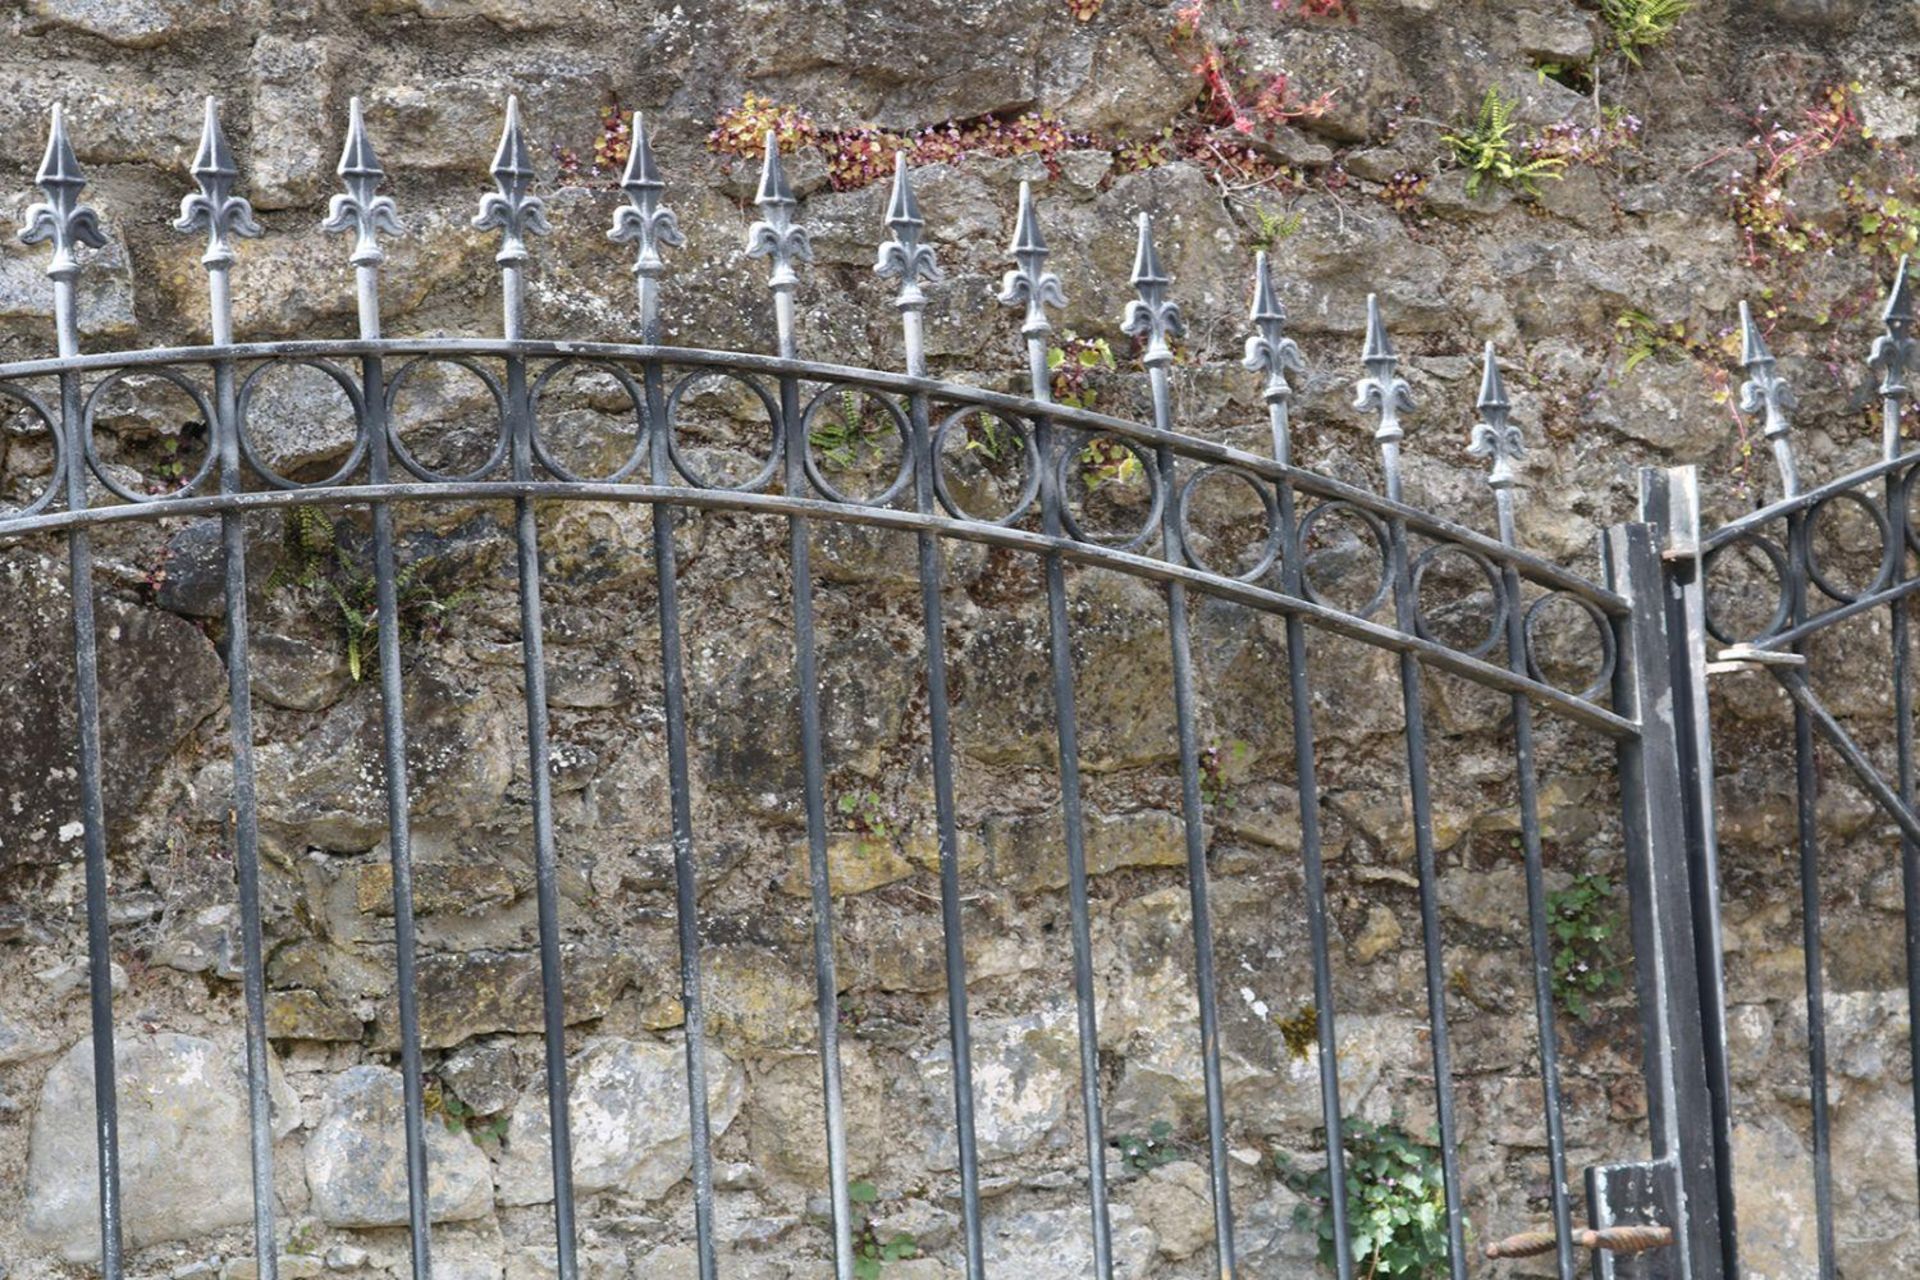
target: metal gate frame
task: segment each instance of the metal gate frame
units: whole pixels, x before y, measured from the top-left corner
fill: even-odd
[[[1173,340],[1183,332],[1145,213],[1123,325],[1140,342],[1152,410],[1148,424],[1052,403],[1046,344],[1062,289],[1024,183],[1000,301],[1021,309],[1029,388],[1024,396],[939,381],[926,376],[921,285],[940,277],[903,159],[875,269],[896,280],[907,362],[903,374],[806,360],[800,357],[793,290],[812,259],[770,134],[747,252],[768,259],[777,355],[707,351],[660,342],[662,252],[682,242],[638,116],[610,236],[634,247],[639,343],[531,340],[523,331],[527,237],[549,230],[514,102],[474,225],[499,231],[501,338],[384,338],[380,312],[381,237],[401,232],[356,99],[326,230],[353,234],[359,337],[351,340],[236,343],[229,308],[236,238],[258,234],[211,98],[178,230],[206,233],[211,344],[82,355],[76,321],[83,247],[105,244],[58,106],[38,179],[46,200],[27,211],[27,243],[51,242],[56,357],[0,365],[0,390],[52,442],[46,492],[0,517],[0,540],[64,534],[69,552],[104,1276],[124,1275],[92,529],[134,520],[219,515],[224,569],[255,1235],[261,1280],[276,1280],[277,1255],[250,685],[245,515],[302,506],[364,506],[371,512],[414,1280],[430,1280],[432,1238],[427,1192],[394,505],[447,498],[513,503],[549,1104],[553,1121],[554,1241],[562,1280],[576,1280],[578,1228],[570,1163],[558,886],[550,783],[537,502],[587,500],[647,503],[653,509],[682,996],[685,1009],[693,1199],[701,1280],[717,1275],[694,822],[688,804],[687,710],[673,531],[677,511],[729,511],[786,519],[832,1230],[829,1248],[840,1280],[853,1280],[810,558],[811,521],[858,523],[917,540],[939,846],[954,1115],[968,1280],[985,1280],[939,544],[948,538],[1033,554],[1044,563],[1096,1280],[1111,1280],[1111,1256],[1066,569],[1097,567],[1158,584],[1166,596],[1219,1273],[1235,1276],[1188,594],[1198,593],[1284,618],[1337,1274],[1356,1270],[1346,1231],[1337,1027],[1315,769],[1310,633],[1324,631],[1398,654],[1437,1112],[1453,1280],[1468,1276],[1422,678],[1428,667],[1509,695],[1553,1228],[1492,1243],[1490,1257],[1552,1253],[1560,1280],[1572,1280],[1592,1249],[1594,1274],[1720,1279],[1733,1273],[1698,593],[1689,594],[1670,566],[1684,509],[1655,495],[1643,520],[1607,531],[1600,583],[1519,547],[1512,513],[1521,445],[1491,344],[1486,349],[1472,453],[1488,460],[1499,533],[1494,538],[1408,505],[1401,499],[1401,414],[1414,407],[1374,298],[1354,408],[1372,416],[1386,484],[1384,496],[1293,466],[1289,374],[1303,369],[1263,253],[1255,266],[1245,365],[1260,376],[1274,450],[1270,458],[1232,449],[1175,429],[1170,394]],[[1577,1230],[1567,1171],[1531,718],[1541,709],[1615,741],[1647,1091],[1648,1160],[1586,1171],[1589,1227]],[[214,433],[198,473],[170,492],[145,493],[103,463],[92,430],[101,395],[129,377],[165,379],[204,409]],[[330,377],[352,404],[357,422],[352,452],[332,474],[311,481],[276,474],[249,441],[247,410],[265,371],[296,364]],[[394,399],[415,369],[451,362],[480,378],[498,410],[498,442],[484,466],[462,474],[437,471],[412,455],[392,422]],[[539,396],[560,370],[584,365],[606,372],[634,410],[632,456],[615,473],[577,475],[542,441]],[[675,409],[694,380],[737,380],[766,406],[766,466],[746,483],[716,485],[685,456],[675,437]],[[902,442],[900,473],[880,496],[842,493],[817,462],[809,433],[819,405],[842,389],[880,404]],[[974,415],[985,415],[1014,433],[1030,476],[1014,510],[994,519],[960,509],[941,475],[944,443]],[[1072,469],[1090,442],[1107,441],[1139,462],[1152,511],[1131,536],[1083,530],[1069,498]],[[1253,567],[1223,571],[1194,547],[1189,512],[1197,487],[1234,480],[1249,487],[1265,513]],[[1364,526],[1378,546],[1379,588],[1363,608],[1332,603],[1316,588],[1309,561],[1316,525],[1337,514]],[[1422,612],[1427,570],[1441,554],[1462,556],[1486,578],[1495,615],[1477,648],[1437,638]],[[1604,663],[1591,687],[1559,689],[1541,673],[1535,629],[1548,602],[1568,599],[1596,624]]]

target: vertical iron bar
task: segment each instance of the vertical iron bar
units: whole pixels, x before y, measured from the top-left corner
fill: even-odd
[[[1796,826],[1801,891],[1810,1084],[1811,1127],[1819,1277],[1829,1280],[1836,1274],[1831,1175],[1831,1135],[1822,960],[1822,916],[1820,900],[1816,803],[1818,787],[1812,722],[1807,710],[1796,701],[1794,711]],[[1803,511],[1788,516],[1789,585],[1792,626],[1806,622],[1810,527]],[[1805,657],[1805,642],[1795,642],[1793,652]]]
[[[1663,556],[1667,629],[1672,653],[1672,682],[1686,805],[1688,854],[1696,971],[1700,994],[1706,1066],[1711,1102],[1722,1258],[1727,1275],[1739,1275],[1733,1164],[1730,1068],[1727,1053],[1726,1006],[1715,809],[1713,756],[1706,668],[1709,641],[1705,612],[1705,581],[1700,547],[1701,523],[1697,467],[1642,471],[1641,517],[1652,525]]]
[[[660,502],[653,507],[653,540],[659,596],[663,696],[666,724],[677,925],[689,1100],[689,1119],[699,1280],[714,1280],[716,1272],[713,1214],[713,1175],[705,1048],[697,876],[691,815],[684,673],[677,587],[677,554],[674,539],[677,508]],[[661,361],[649,358],[644,369],[650,476],[654,486],[673,485]],[[637,278],[643,342],[651,347],[659,342],[658,282],[652,272],[641,272]],[[641,121],[636,116],[634,134],[637,146],[644,146]]]
[[[804,798],[808,843],[817,1005],[837,1280],[853,1280],[853,1252],[843,1094],[838,1031],[838,1005],[830,871],[827,854],[822,735],[810,557],[810,522],[806,517],[789,516],[789,548],[793,601]],[[787,493],[798,496],[808,491],[804,466],[808,444],[801,416],[799,379],[790,373],[780,375],[780,399],[785,451]],[[779,354],[784,360],[797,358],[791,287],[775,291]]]
[[[424,1115],[424,1086],[418,1013],[415,916],[413,903],[409,783],[400,650],[394,517],[389,502],[371,502],[381,698],[382,752],[386,785],[396,953],[396,996],[400,1030],[412,1272],[414,1280],[433,1280]],[[377,487],[390,483],[390,449],[382,356],[370,354],[362,359],[370,483]],[[376,341],[381,335],[377,260],[356,263],[356,290],[361,338]]]
[[[1612,695],[1615,712],[1638,723],[1637,735],[1617,741],[1616,757],[1622,800],[1622,825],[1638,1001],[1641,1015],[1651,1154],[1669,1180],[1678,1269],[1683,1280],[1717,1280],[1727,1274],[1722,1250],[1714,1137],[1699,1118],[1711,1116],[1689,878],[1684,779],[1659,561],[1649,526],[1626,523],[1609,529],[1606,542],[1607,585],[1627,601],[1629,612],[1612,620],[1617,654]]]
[[[1049,653],[1056,715],[1061,796],[1069,881],[1069,901],[1074,958],[1074,982],[1081,1067],[1082,1104],[1085,1119],[1095,1280],[1113,1280],[1110,1216],[1105,1165],[1105,1141],[1100,1094],[1097,1015],[1093,978],[1092,946],[1070,623],[1066,595],[1063,556],[1056,550],[1044,554],[1049,626]],[[1064,443],[1056,440],[1051,419],[1043,416],[1033,421],[1041,473],[1042,532],[1052,539],[1065,539],[1057,466]],[[1052,401],[1044,336],[1031,334],[1026,338],[1032,399],[1044,405]]]
[[[983,1280],[984,1270],[965,946],[963,929],[942,596],[942,574],[938,536],[925,530],[917,535],[928,694],[929,736],[940,864],[941,902],[954,1093],[956,1143],[961,1185],[967,1280]],[[913,391],[909,406],[915,509],[925,515],[937,514],[934,485],[935,459],[930,437],[929,402],[925,392]],[[914,377],[926,377],[921,313],[917,306],[901,306],[907,372]]]
[[[221,517],[233,772],[233,837],[241,922],[252,1185],[256,1255],[260,1280],[278,1280],[278,1262],[275,1236],[271,1101],[268,1076],[270,1057],[265,1015],[264,956],[259,887],[258,833],[249,654],[245,523],[240,511],[226,510]],[[239,450],[234,363],[224,356],[215,363],[215,446],[218,450],[220,493],[237,495],[244,485]],[[219,348],[232,345],[228,264],[209,265],[213,344]]]
[[[1561,1095],[1553,986],[1552,958],[1538,810],[1537,780],[1530,700],[1518,692],[1511,697],[1522,846],[1528,908],[1545,1123],[1548,1140],[1551,1203],[1557,1271],[1562,1280],[1573,1280],[1575,1267],[1566,1162],[1566,1139]],[[1502,561],[1501,570],[1505,605],[1505,637],[1509,670],[1523,678],[1529,677],[1520,577],[1511,561]],[[1499,537],[1509,547],[1517,546],[1511,486],[1495,488]]]
[[[88,932],[90,1019],[93,1044],[94,1094],[104,1280],[120,1280],[123,1268],[122,1211],[112,991],[112,964],[108,904],[109,880],[102,785],[98,667],[90,537],[85,527],[75,527],[68,534],[85,881]],[[79,373],[68,369],[60,374],[62,418],[65,434],[66,502],[71,511],[88,507],[85,438]],[[77,357],[76,267],[53,278],[58,354],[63,358]]]
[[[1237,1273],[1229,1180],[1210,901],[1192,677],[1189,605],[1184,582],[1174,581],[1167,585],[1173,683],[1184,828],[1195,955],[1195,974],[1209,1149],[1209,1164],[1219,1275],[1229,1280]],[[1184,560],[1175,493],[1178,480],[1173,451],[1163,443],[1156,448],[1156,460],[1165,501],[1162,507],[1163,558],[1176,564]],[[1161,431],[1172,431],[1168,370],[1166,363],[1153,363],[1148,369],[1155,424]]]
[[[1403,700],[1409,784],[1418,875],[1438,1131],[1446,1202],[1449,1272],[1453,1280],[1465,1280],[1466,1267],[1462,1200],[1449,1035],[1445,1005],[1445,973],[1438,899],[1438,875],[1433,833],[1422,681],[1418,660],[1409,652],[1399,654],[1399,674]],[[1394,517],[1388,523],[1396,626],[1408,635],[1416,632],[1415,609],[1404,520]],[[1388,465],[1389,499],[1400,502],[1399,467]],[[1397,458],[1397,440],[1382,446]]]
[[[565,1040],[564,975],[561,955],[556,853],[552,811],[548,715],[537,518],[532,498],[515,499],[515,529],[534,848],[546,1079],[550,1118],[552,1170],[555,1199],[556,1269],[560,1280],[577,1280],[575,1210],[572,1177],[570,1114]],[[516,481],[533,480],[532,415],[528,398],[525,357],[515,352],[507,357],[507,404],[510,417],[512,470]],[[518,261],[502,262],[503,336],[512,343],[521,340],[524,305],[523,276]]]

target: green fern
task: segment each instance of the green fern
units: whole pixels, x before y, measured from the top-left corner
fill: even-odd
[[[1473,123],[1458,133],[1442,134],[1442,138],[1452,149],[1457,160],[1469,170],[1466,189],[1469,196],[1477,195],[1487,178],[1537,194],[1538,179],[1559,179],[1567,161],[1558,156],[1527,156],[1515,147],[1513,113],[1518,102],[1505,98],[1496,86],[1488,89]]]
[[[1680,20],[1693,6],[1693,0],[1602,0],[1601,13],[1610,30],[1619,49],[1636,66],[1640,64],[1640,51],[1661,45],[1669,40]]]

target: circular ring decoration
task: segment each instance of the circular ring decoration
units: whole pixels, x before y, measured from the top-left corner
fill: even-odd
[[[907,487],[913,476],[913,457],[909,423],[906,415],[893,400],[871,389],[851,383],[837,382],[825,386],[809,400],[801,414],[801,438],[808,443],[803,452],[803,464],[807,477],[817,490],[830,500],[843,505],[886,507]],[[849,395],[861,397],[884,406],[901,444],[901,460],[897,474],[885,490],[872,498],[857,498],[846,495],[826,479],[813,454],[812,443],[812,424],[817,411],[832,395]]]
[[[237,437],[239,449],[249,468],[273,488],[284,490],[331,487],[348,478],[359,466],[366,454],[368,441],[364,399],[357,383],[343,370],[329,361],[315,357],[277,357],[254,368],[241,383],[236,398]],[[333,380],[347,396],[353,412],[355,424],[354,443],[348,457],[334,473],[317,482],[301,483],[281,475],[265,463],[254,449],[247,431],[248,416],[258,380],[272,369],[297,366],[316,369]]]
[[[1428,571],[1445,556],[1455,556],[1465,559],[1477,569],[1484,579],[1495,603],[1484,636],[1471,648],[1458,651],[1475,658],[1485,657],[1503,637],[1509,605],[1501,572],[1488,557],[1473,549],[1456,543],[1438,543],[1425,549],[1414,560],[1411,571],[1412,612],[1416,634],[1422,639],[1444,644],[1432,632],[1421,605],[1423,581]]]
[[[1095,440],[1107,440],[1119,445],[1138,461],[1150,491],[1150,508],[1140,527],[1127,540],[1115,542],[1088,536],[1073,513],[1071,504],[1061,497],[1059,507],[1062,524],[1071,538],[1116,551],[1131,552],[1148,543],[1157,531],[1166,503],[1166,494],[1155,461],[1139,443],[1124,437],[1098,435],[1079,445],[1071,445],[1061,451],[1055,465],[1058,492],[1063,495],[1071,490],[1070,469]]]
[[[1042,463],[1033,433],[1025,424],[1001,411],[978,406],[961,406],[947,415],[932,435],[933,487],[939,504],[954,518],[1003,526],[1011,525],[1031,509],[1038,496],[1042,478]],[[1012,509],[998,517],[986,521],[965,510],[953,496],[945,476],[945,445],[950,433],[974,414],[983,414],[997,421],[1019,441],[1025,465],[1026,477]]]
[[[191,496],[216,469],[219,450],[214,435],[217,430],[214,413],[204,393],[183,374],[166,366],[120,369],[102,380],[87,397],[82,415],[83,447],[88,466],[107,489],[123,500],[134,503],[144,503]],[[209,434],[206,456],[195,474],[174,490],[157,494],[143,494],[127,489],[110,476],[99,458],[94,445],[94,424],[97,404],[104,394],[124,381],[135,376],[152,376],[167,382],[184,392],[192,399],[207,426]]]
[[[487,478],[506,459],[510,445],[510,431],[506,407],[506,395],[498,380],[471,359],[461,356],[429,355],[415,358],[398,369],[389,381],[386,389],[385,404],[387,418],[386,435],[395,455],[406,470],[421,480],[431,483],[469,483]],[[420,462],[403,443],[393,412],[401,390],[417,369],[431,363],[446,364],[464,369],[478,379],[493,397],[499,422],[499,433],[492,452],[481,466],[469,473],[449,474],[435,471]]]
[[[1600,641],[1601,659],[1597,673],[1590,683],[1573,696],[1585,701],[1592,701],[1610,685],[1617,663],[1617,649],[1612,627],[1606,615],[1590,600],[1562,591],[1552,591],[1535,600],[1524,612],[1522,629],[1525,645],[1527,674],[1541,684],[1567,692],[1546,678],[1537,659],[1534,631],[1543,609],[1561,599],[1570,600],[1585,612],[1594,625]]]
[[[532,425],[531,440],[534,455],[544,468],[561,480],[574,483],[619,483],[632,475],[645,462],[648,441],[645,393],[626,370],[609,361],[568,357],[549,364],[533,382],[529,394],[529,413]],[[554,457],[543,440],[539,412],[539,399],[549,380],[562,371],[575,366],[606,372],[618,383],[627,396],[634,411],[635,429],[635,445],[627,458],[613,473],[598,477],[582,477]]]
[[[1897,557],[1887,514],[1869,498],[1857,490],[1847,489],[1834,493],[1811,508],[1807,515],[1805,529],[1805,542],[1809,578],[1828,597],[1840,604],[1850,604],[1863,595],[1878,591],[1891,580]],[[1819,564],[1814,533],[1820,517],[1835,501],[1847,501],[1865,511],[1877,527],[1882,550],[1879,564],[1872,579],[1858,591],[1851,592],[1830,582]]]
[[[1278,559],[1281,546],[1281,529],[1277,499],[1271,489],[1250,472],[1225,464],[1212,464],[1199,469],[1178,489],[1175,505],[1175,517],[1184,556],[1194,568],[1217,577],[1230,577],[1236,581],[1255,582],[1265,575]],[[1259,559],[1253,567],[1238,574],[1228,574],[1211,566],[1194,550],[1189,518],[1191,499],[1196,487],[1215,474],[1237,479],[1254,493],[1261,503],[1266,532]]]
[[[44,490],[32,502],[6,512],[7,518],[22,518],[39,514],[50,506],[60,488],[67,460],[67,452],[64,440],[51,412],[42,400],[32,393],[10,383],[0,382],[0,395],[15,401],[40,419],[47,431],[52,448],[53,460]]]
[[[1386,600],[1392,586],[1391,539],[1385,523],[1374,513],[1342,499],[1335,499],[1319,504],[1299,520],[1296,545],[1301,548],[1300,576],[1304,593],[1311,603],[1338,609],[1338,605],[1326,600],[1314,585],[1304,548],[1315,524],[1328,515],[1341,511],[1349,512],[1366,526],[1374,539],[1380,558],[1380,577],[1371,598],[1350,616],[1365,618],[1377,611]]]
[[[1791,612],[1790,575],[1787,557],[1778,544],[1761,534],[1748,532],[1707,552],[1700,567],[1703,587],[1710,581],[1713,566],[1724,553],[1741,546],[1749,546],[1761,552],[1772,568],[1778,583],[1778,595],[1774,614],[1758,634],[1748,637],[1738,638],[1730,634],[1720,625],[1715,613],[1711,590],[1703,589],[1703,610],[1705,626],[1711,635],[1722,643],[1729,645],[1760,640],[1781,630],[1787,625]]]
[[[784,434],[780,428],[782,415],[778,404],[764,386],[744,373],[730,369],[713,368],[694,370],[680,379],[666,398],[666,428],[669,457],[675,470],[693,487],[731,492],[757,492],[766,488],[777,472],[784,456]],[[717,485],[693,468],[680,449],[677,437],[677,422],[680,402],[688,390],[704,382],[730,380],[747,388],[758,398],[768,415],[771,441],[771,450],[765,464],[758,473],[738,485]]]

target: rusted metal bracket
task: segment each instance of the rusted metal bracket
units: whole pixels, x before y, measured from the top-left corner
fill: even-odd
[[[1602,1229],[1587,1228],[1572,1232],[1572,1242],[1577,1247],[1593,1251],[1605,1251],[1622,1254],[1633,1254],[1670,1246],[1673,1242],[1673,1230],[1666,1226],[1616,1226]],[[1551,1231],[1534,1231],[1517,1234],[1485,1246],[1484,1252],[1488,1259],[1510,1259],[1540,1256],[1555,1251],[1558,1237]]]

